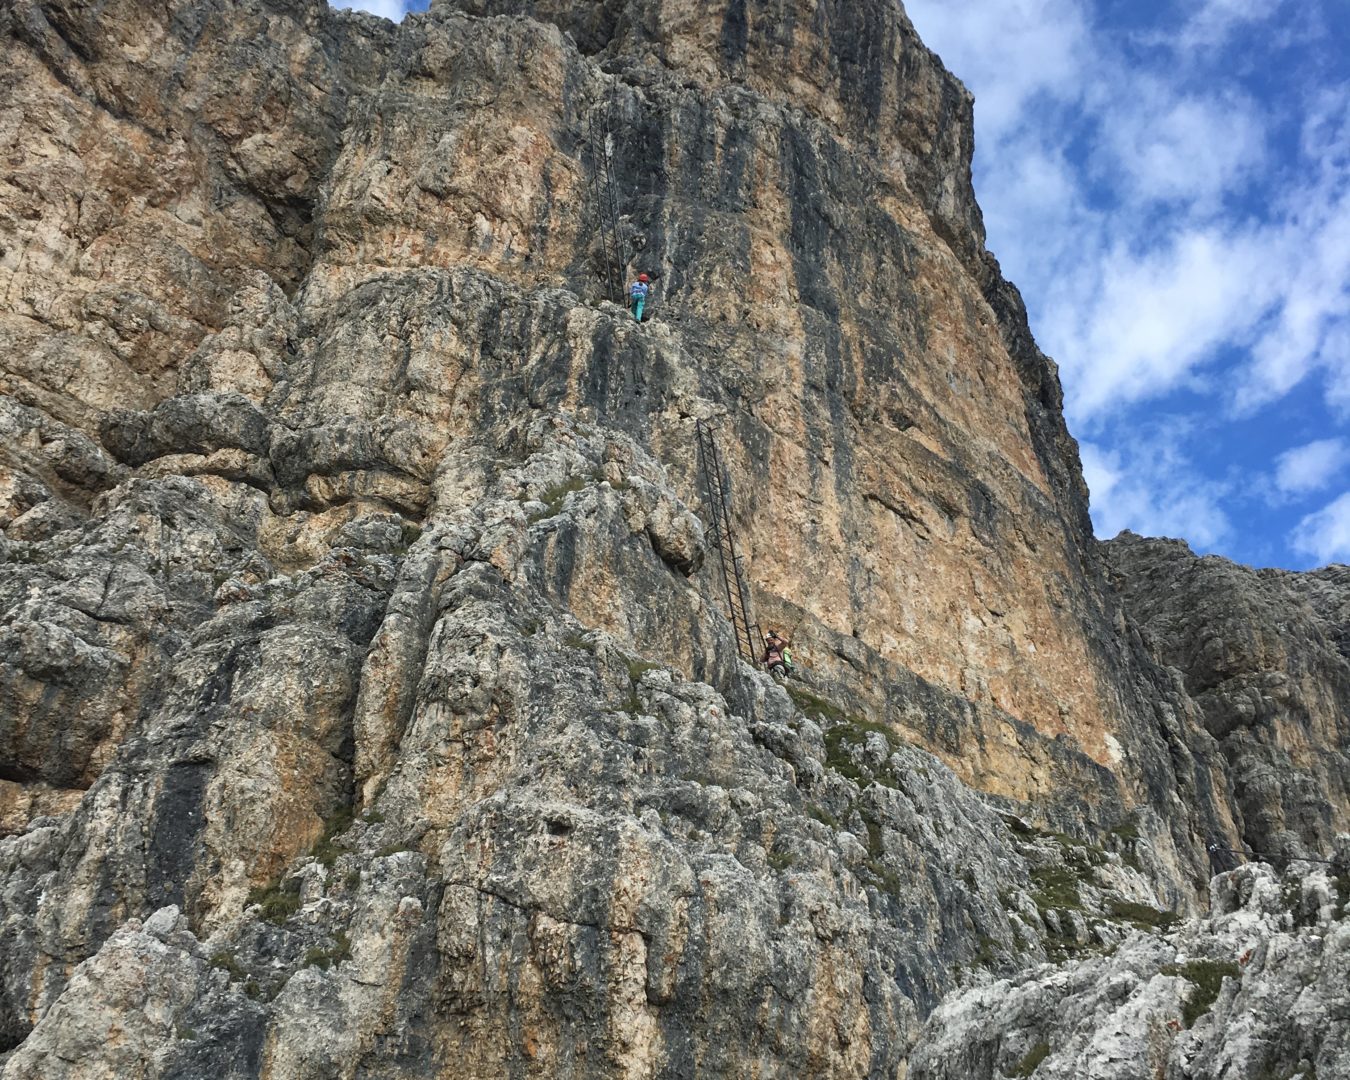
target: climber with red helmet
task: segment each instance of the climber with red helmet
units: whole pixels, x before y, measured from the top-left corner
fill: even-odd
[[[636,321],[641,322],[643,317],[643,312],[650,290],[650,277],[645,273],[640,273],[637,278],[629,288],[629,306],[634,312]]]

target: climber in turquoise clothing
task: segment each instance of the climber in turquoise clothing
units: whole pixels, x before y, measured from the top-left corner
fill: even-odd
[[[642,272],[629,288],[629,305],[634,312],[636,321],[641,322],[643,317],[643,311],[650,291],[649,276]]]

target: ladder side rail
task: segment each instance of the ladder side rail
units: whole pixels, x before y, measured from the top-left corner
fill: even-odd
[[[722,507],[725,528],[731,559],[731,568],[735,579],[740,611],[740,624],[737,629],[743,635],[747,653],[753,661],[755,651],[749,628],[750,618],[750,607],[747,591],[740,567],[740,560],[736,553],[735,534],[729,507],[724,499]],[[719,454],[718,464],[720,473],[721,460]]]
[[[721,536],[717,510],[719,504],[714,500],[712,467],[716,460],[716,448],[710,432],[699,422],[695,425],[699,436],[699,448],[701,453],[705,483],[708,492],[712,519],[712,528],[718,539],[718,554],[723,587],[726,597],[728,613],[733,625],[733,633],[737,641],[737,650],[740,651],[739,631],[736,625],[732,596],[731,584]]]
[[[704,429],[704,462],[705,484],[709,498],[709,509],[717,530],[719,542],[725,538],[724,524],[726,499],[722,481],[719,456],[711,432]]]
[[[614,212],[614,203],[610,165],[610,154],[613,143],[607,113],[602,111],[597,126],[593,128],[593,136],[596,140],[593,152],[597,163],[595,174],[597,183],[597,221],[601,232],[606,261],[607,283],[612,298],[622,302],[623,282],[620,261],[619,239]]]
[[[728,614],[732,625],[738,653],[745,655],[743,626],[745,617],[738,604],[740,590],[738,584],[733,588],[736,560],[735,546],[728,509],[721,456],[710,429],[707,434],[715,492],[711,509],[718,522],[722,542],[719,552],[728,604]]]
[[[755,652],[757,643],[756,637],[752,632],[752,621],[749,591],[741,569],[741,560],[737,559],[735,564],[737,588],[741,605],[743,626],[748,648],[752,656]]]
[[[605,161],[606,184],[608,193],[609,211],[609,226],[613,234],[613,244],[615,255],[616,274],[621,287],[624,283],[626,263],[625,245],[619,227],[618,204],[615,182],[613,178],[607,146]]]
[[[616,144],[613,135],[617,95],[617,88],[612,86],[606,116],[605,170],[610,202],[610,220],[614,235],[614,242],[616,261],[616,271],[621,289],[625,284],[625,272],[626,267],[625,248],[619,228],[617,187],[611,166],[611,157],[612,149]]]
[[[743,605],[738,601],[736,608],[736,626],[739,639],[748,658],[753,659],[753,644],[750,639],[748,625],[748,615]]]
[[[696,439],[710,511],[710,526],[713,542],[717,548],[729,618],[732,623],[738,653],[753,665],[757,660],[757,642],[758,624],[753,621],[749,589],[742,568],[742,558],[736,553],[735,532],[728,494],[730,485],[725,477],[722,459],[710,427],[700,420],[696,422]]]
[[[710,456],[707,446],[708,437],[701,421],[696,421],[696,437],[705,492],[708,498],[710,513],[709,525],[713,535],[714,545],[718,547],[720,557],[721,543],[720,520],[717,514],[713,494],[713,481],[709,464]]]
[[[757,659],[751,637],[748,620],[748,616],[743,609],[739,612],[738,627],[738,635],[743,646],[743,650],[748,662],[754,663]]]
[[[610,239],[610,248],[612,252],[612,285],[615,302],[625,302],[625,261],[622,254],[620,237],[614,207],[614,199],[612,182],[609,177],[609,166],[606,158],[605,165],[606,175],[604,191],[606,226]]]
[[[756,661],[756,643],[752,637],[750,629],[751,619],[750,599],[741,569],[741,560],[736,551],[735,534],[729,503],[724,496],[723,507],[724,523],[727,535],[739,606],[740,623],[738,630],[744,640],[746,655],[751,664]],[[719,453],[718,458],[718,468],[720,474],[723,468]]]
[[[592,155],[594,162],[592,173],[592,183],[596,212],[596,224],[601,240],[605,269],[605,282],[607,290],[613,296],[615,289],[615,269],[610,249],[611,245],[606,217],[606,204],[602,174],[605,164],[603,140],[598,137],[595,118],[590,122],[590,138]]]

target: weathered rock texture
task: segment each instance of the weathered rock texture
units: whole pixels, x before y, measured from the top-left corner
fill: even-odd
[[[1196,558],[1181,541],[1145,539],[1126,533],[1103,546],[1113,582],[1161,662],[1181,670],[1187,693],[1200,707],[1206,729],[1217,739],[1227,759],[1247,842],[1261,852],[1296,853],[1306,844],[1325,852],[1337,833],[1350,831],[1350,568],[1336,566],[1306,574],[1250,569],[1217,557]]]
[[[0,380],[0,1044],[5,1077],[899,1076],[944,995],[1048,959],[1071,964],[1206,902],[1210,842],[1306,854],[1346,827],[1345,591],[1336,574],[1255,578],[1237,606],[1210,602],[1241,569],[1092,539],[1076,449],[1063,424],[1056,370],[1031,341],[1020,300],[986,250],[970,183],[971,101],[891,2],[444,3],[397,26],[307,0],[19,1],[1,9]],[[700,418],[716,425],[759,621],[788,627],[811,684],[788,692],[738,660],[708,543],[693,433]],[[654,320],[639,326],[611,301],[595,180],[607,152],[626,267],[655,275]],[[1185,601],[1146,584],[1172,570],[1196,579]],[[1217,625],[1223,663],[1200,640]]]
[[[1265,866],[1249,865],[1215,879],[1210,916],[1163,935],[1135,934],[1110,954],[1058,972],[1043,969],[951,998],[935,1012],[908,1074],[918,1080],[963,1080],[968,1077],[1035,1076],[1043,1080],[1131,1080],[1143,1076],[1170,1079],[1283,1076],[1303,1080],[1350,1075],[1350,985],[1344,977],[1350,962],[1349,859],[1341,859],[1337,873],[1299,863],[1281,878]]]

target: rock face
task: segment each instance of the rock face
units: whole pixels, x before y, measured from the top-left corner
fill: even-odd
[[[1348,848],[1333,871],[1298,863],[1281,878],[1265,866],[1249,865],[1215,879],[1210,916],[1165,935],[1137,934],[1109,955],[1060,971],[1041,970],[952,998],[933,1013],[908,1075],[923,1080],[985,1076],[1034,1076],[1044,1080],[1154,1076],[1172,1080],[1193,1077],[1321,1077],[1350,1075],[1350,1034],[1344,1022],[1350,990],[1343,975],[1350,961]]]
[[[1101,951],[1162,956],[1172,908],[1199,913],[1209,893],[1209,842],[1304,855],[1347,827],[1343,574],[1258,576],[1161,543],[1095,544],[1054,367],[1031,340],[1020,300],[986,250],[970,182],[970,100],[891,2],[444,3],[397,26],[307,0],[170,0],[162,4],[22,0],[6,7],[0,229],[0,1043],[5,1077],[892,1076],[944,1054],[943,998],[1050,960],[1090,982]],[[782,687],[737,658],[694,447],[697,420],[716,428],[755,613],[789,630],[810,682]],[[653,273],[653,319],[639,326],[615,301],[612,205],[623,273]],[[1243,603],[1214,602],[1240,578]]]
[[[1151,650],[1166,664],[1183,672],[1187,694],[1200,706],[1206,729],[1217,739],[1227,760],[1244,826],[1243,838],[1258,851],[1287,855],[1307,845],[1318,851],[1329,850],[1336,833],[1350,831],[1350,573],[1342,565],[1302,575],[1278,570],[1255,571],[1217,557],[1197,558],[1179,541],[1147,540],[1127,533],[1102,546],[1113,581],[1133,619],[1148,637]]]

